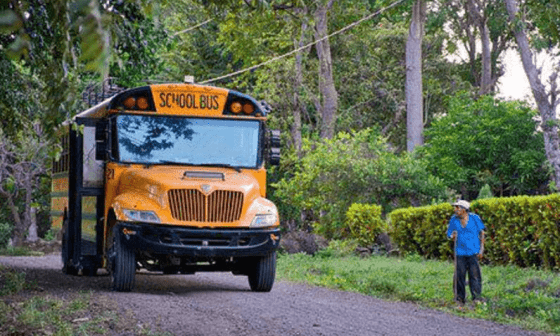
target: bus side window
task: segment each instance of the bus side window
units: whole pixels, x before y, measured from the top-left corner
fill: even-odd
[[[69,168],[69,134],[65,134],[61,139],[61,141],[62,151],[58,160],[54,159],[53,162],[53,173],[59,173],[68,172]]]

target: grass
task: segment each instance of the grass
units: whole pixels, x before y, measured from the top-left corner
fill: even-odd
[[[373,256],[365,258],[349,254],[343,255],[329,248],[313,256],[302,254],[287,255],[281,254],[278,261],[277,272],[278,278],[296,282],[354,292],[389,300],[411,302],[427,307],[466,317],[480,318],[507,324],[516,325],[526,329],[543,331],[560,334],[560,278],[558,273],[533,269],[521,269],[513,266],[501,267],[482,266],[484,303],[470,303],[463,307],[456,305],[453,300],[452,280],[453,276],[453,264],[449,262],[423,260],[417,255],[404,258]]]
[[[34,251],[26,247],[17,247],[10,246],[6,247],[0,248],[0,255],[7,256],[43,256],[44,254],[43,252],[39,251]]]
[[[148,325],[142,326],[132,315],[118,316],[118,304],[104,296],[89,292],[69,292],[62,298],[53,296],[48,293],[39,291],[37,285],[25,279],[26,274],[4,266],[0,265],[0,335],[53,335],[57,336],[76,335],[101,335],[116,334],[154,335],[169,335],[165,333],[155,332]]]

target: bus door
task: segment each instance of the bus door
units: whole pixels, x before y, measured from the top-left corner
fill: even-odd
[[[96,142],[95,125],[99,119],[89,118],[79,118],[75,120],[77,127],[70,127],[70,154],[68,208],[67,216],[68,244],[68,260],[63,260],[75,274],[81,269],[84,275],[95,274],[98,268],[102,267],[103,222],[104,190],[104,161],[96,160]]]

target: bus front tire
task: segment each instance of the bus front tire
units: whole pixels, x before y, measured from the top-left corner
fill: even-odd
[[[257,292],[267,292],[271,291],[275,279],[276,263],[276,252],[272,252],[266,256],[262,257],[255,258],[253,268],[250,273],[248,277],[251,290]]]
[[[133,288],[135,283],[136,263],[135,252],[127,248],[122,242],[121,236],[115,227],[113,230],[112,260],[111,274],[112,280],[112,288],[116,291],[131,291]]]

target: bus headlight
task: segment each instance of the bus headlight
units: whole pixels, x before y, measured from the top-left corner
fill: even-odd
[[[267,227],[274,226],[277,220],[277,215],[275,214],[256,214],[250,225],[250,227],[254,228]]]
[[[123,213],[129,220],[134,221],[144,222],[155,223],[160,223],[160,220],[156,213],[152,211],[145,211],[135,210],[123,209]]]

